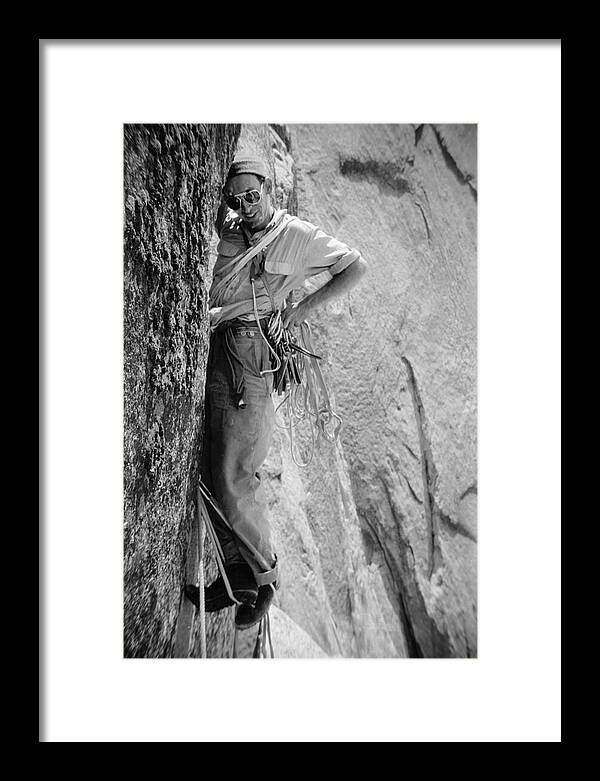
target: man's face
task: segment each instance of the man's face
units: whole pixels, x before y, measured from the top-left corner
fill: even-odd
[[[250,190],[256,190],[260,192],[262,187],[262,194],[258,203],[248,203],[245,199],[240,197],[240,206],[236,210],[246,225],[251,229],[259,227],[270,220],[271,212],[269,193],[270,189],[270,179],[262,180],[254,174],[239,174],[228,180],[224,188],[227,196],[239,196]]]

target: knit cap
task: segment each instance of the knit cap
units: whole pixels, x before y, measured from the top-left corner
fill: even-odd
[[[265,178],[269,176],[268,170],[266,164],[258,158],[243,157],[235,160],[231,165],[228,172],[227,179],[229,179],[237,175],[244,174],[253,174]]]

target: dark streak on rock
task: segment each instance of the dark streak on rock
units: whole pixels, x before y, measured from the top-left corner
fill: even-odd
[[[413,458],[414,459],[418,461],[420,459],[419,458],[406,443],[403,442],[403,445],[405,448]]]
[[[431,233],[426,215],[424,209],[418,201],[415,201],[415,204],[418,208],[422,216],[424,222],[429,246],[432,246]]]
[[[367,515],[363,515],[362,518],[367,525],[370,532],[371,539],[376,542],[379,549],[382,555],[383,560],[387,568],[390,575],[393,575],[393,570],[391,562],[388,556],[386,547],[382,543],[378,533],[373,523],[372,524]]]
[[[380,475],[380,480],[386,496],[388,506],[397,535],[397,545],[391,549],[387,561],[391,562],[390,570],[394,576],[392,582],[396,587],[394,594],[397,598],[399,615],[403,624],[406,639],[410,649],[410,636],[414,638],[415,646],[410,650],[411,654],[428,658],[436,657],[445,658],[452,655],[448,638],[439,631],[432,617],[428,614],[426,605],[418,583],[415,567],[415,555],[403,526],[404,517],[395,503],[386,481]]]
[[[410,614],[408,610],[401,590],[398,590],[398,596],[400,605],[400,609],[399,613],[404,635],[407,643],[410,658],[423,658],[423,652],[419,645],[415,635],[415,631],[411,621]]]
[[[423,658],[423,653],[415,636],[414,629],[412,625],[409,612],[402,594],[401,581],[398,577],[397,569],[389,556],[387,549],[382,543],[375,527],[369,520],[368,515],[364,514],[360,516],[366,523],[370,531],[372,539],[376,541],[387,569],[391,581],[399,587],[395,593],[398,601],[399,615],[410,658]]]
[[[404,479],[406,482],[410,492],[413,498],[418,504],[423,505],[423,501],[418,497],[411,484],[408,478],[403,474]]]
[[[411,191],[410,185],[404,174],[405,168],[393,161],[385,162],[374,160],[359,160],[355,158],[340,158],[339,165],[340,173],[356,181],[363,180],[374,181],[382,191],[395,194],[401,196]]]
[[[380,474],[379,478],[383,487],[392,518],[394,520],[395,528],[403,547],[411,552],[411,569],[414,568],[415,560],[414,552],[407,537],[404,532],[403,523],[405,519],[403,513],[399,511],[394,502],[388,485]]]
[[[477,537],[463,524],[454,520],[440,511],[439,512],[439,519],[450,532],[452,536],[458,534],[467,538],[477,544]]]
[[[477,495],[477,483],[475,483],[470,486],[461,494],[459,498],[461,501],[468,495],[473,494]]]

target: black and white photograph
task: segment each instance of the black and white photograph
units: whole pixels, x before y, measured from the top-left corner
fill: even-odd
[[[124,357],[125,399],[124,654],[133,657],[475,657],[477,653],[477,296],[477,126],[421,124],[317,124],[127,125],[124,129]]]
[[[39,39],[40,411],[39,742],[561,742],[561,381],[561,188],[561,39]]]

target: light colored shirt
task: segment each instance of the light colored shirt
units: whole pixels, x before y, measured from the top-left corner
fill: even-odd
[[[293,217],[284,229],[255,259],[259,262],[264,258],[264,272],[254,283],[257,314],[261,318],[267,316],[273,311],[282,308],[283,303],[292,291],[301,289],[308,278],[327,272],[330,278],[339,273],[360,257],[359,252],[326,233],[308,221]],[[209,296],[209,306],[213,309],[217,306],[213,294],[215,285],[219,280],[224,268],[230,264],[233,257],[241,254],[260,240],[264,235],[284,214],[286,210],[277,210],[264,230],[251,234],[244,230],[242,223],[236,212],[229,210],[218,228],[220,240],[217,246],[217,258],[213,272],[213,282]],[[224,300],[218,302],[219,309],[211,312],[211,329],[221,322],[235,317],[244,320],[255,320],[255,312],[250,273],[253,263],[252,259],[228,286]]]

